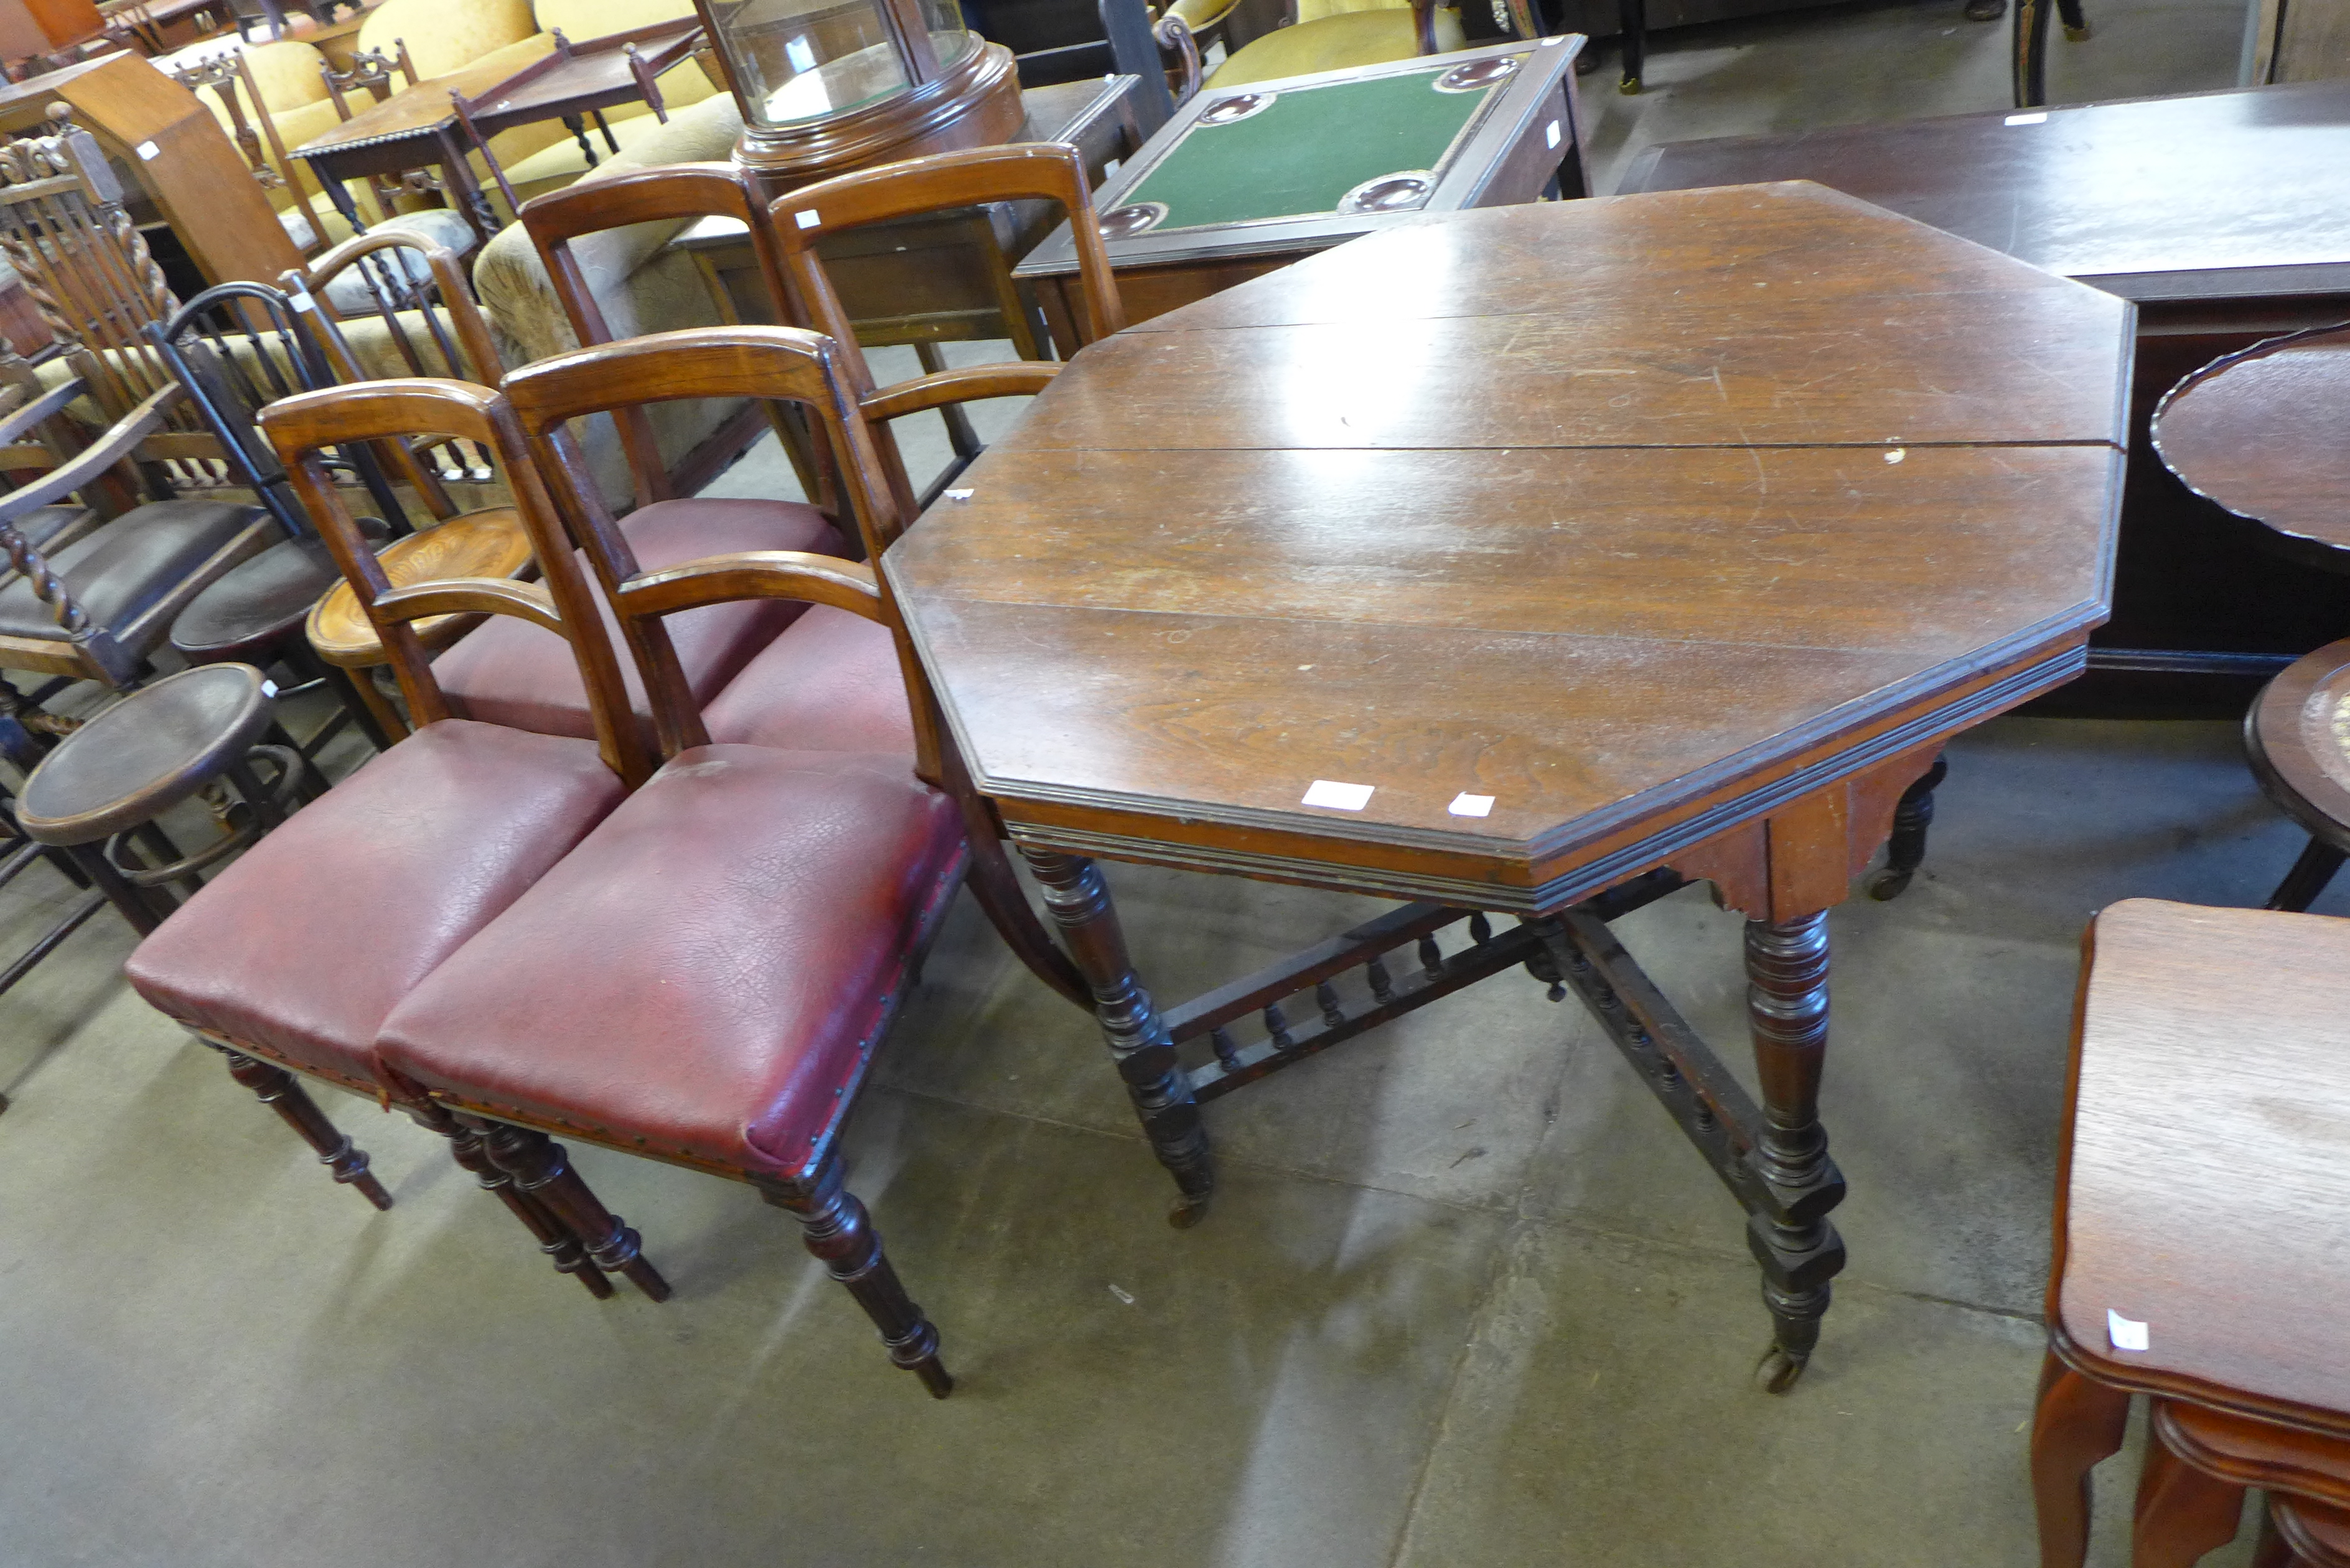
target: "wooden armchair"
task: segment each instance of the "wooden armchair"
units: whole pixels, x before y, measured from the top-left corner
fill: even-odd
[[[925,375],[878,389],[819,246],[825,236],[850,229],[984,203],[1037,202],[1055,203],[1069,220],[1079,256],[1076,311],[1050,325],[1071,352],[1125,327],[1124,311],[1097,223],[1082,157],[1066,143],[1033,143],[981,149],[907,161],[824,181],[775,199],[768,211],[789,286],[803,305],[810,326],[838,341],[846,372],[865,416],[877,425],[879,454],[900,517],[910,522],[977,456],[981,447],[958,408],[964,400],[1040,392],[1058,369],[1035,359],[951,369],[926,358]],[[956,459],[917,497],[888,428],[889,421],[933,408],[949,417]],[[888,540],[868,540],[868,549],[877,556]]]
[[[64,420],[63,409],[84,393],[88,382],[78,378],[51,389],[0,423],[0,448],[14,444],[46,421],[52,440],[72,455],[0,500],[0,545],[17,575],[0,587],[0,666],[127,688],[141,679],[181,611],[204,589],[279,536],[267,511],[251,504],[217,500],[159,499],[114,514],[105,482],[128,464],[163,457],[177,450],[167,420],[185,397],[178,384],[165,383],[86,447]],[[51,530],[46,550],[25,535],[20,522],[45,528],[57,518],[54,504],[74,495],[104,519],[92,528],[69,522]],[[8,688],[0,701],[13,707],[16,693]],[[68,531],[76,535],[61,547],[54,541]],[[76,362],[88,368],[91,356],[77,354]]]

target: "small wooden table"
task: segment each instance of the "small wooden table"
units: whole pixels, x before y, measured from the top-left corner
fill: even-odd
[[[2173,482],[2152,454],[2146,423],[2161,395],[2195,368],[2265,337],[2350,319],[2350,80],[1660,145],[1647,151],[1626,172],[1623,192],[1651,192],[1789,179],[1811,179],[2137,303],[2131,472],[2113,623],[2100,637],[2094,665],[2117,671],[2199,671],[2261,678],[2350,627],[2350,597],[2340,580],[2314,579],[2258,549]],[[2118,702],[2145,681],[2104,685]]]
[[[972,776],[1032,866],[1095,993],[1107,1042],[1190,1220],[1212,1186],[1199,1104],[1497,971],[1520,966],[1581,999],[1749,1214],[1775,1336],[1766,1383],[1785,1387],[1809,1355],[1844,1250],[1827,1217],[1845,1190],[1815,1109],[1828,1022],[1826,914],[1886,837],[1897,803],[1950,736],[2074,677],[2106,609],[2132,316],[2129,305],[1816,186],[1794,183],[1653,197],[1527,204],[1424,218],[1336,248],[1088,347],[883,562]],[[1094,856],[1415,899],[1261,974],[1163,1012],[1130,967]],[[1606,922],[1690,878],[1745,916],[1758,1107],[1611,938]]]
[[[1356,237],[1435,213],[1531,202],[1554,186],[1565,196],[1584,196],[1583,130],[1572,64],[1585,44],[1580,36],[1553,37],[1198,92],[1096,194],[1097,210],[1128,321],[1141,321]],[[1014,272],[1036,286],[1064,342],[1076,267],[1075,244],[1064,224]]]
[[[452,94],[473,98],[489,92],[516,75],[510,63],[492,61],[413,85],[363,110],[332,130],[292,150],[292,156],[305,160],[330,200],[356,233],[367,228],[345,182],[372,175],[395,173],[437,164],[453,205],[485,244],[501,227],[466,159],[473,145],[460,119]]]
[[[704,32],[699,19],[689,16],[574,45],[556,30],[554,51],[476,98],[470,95],[459,106],[460,113],[512,202],[515,195],[486,144],[499,133],[526,124],[557,119],[574,134],[591,169],[599,160],[586,132],[586,117],[593,115],[610,151],[619,151],[619,144],[603,120],[601,110],[641,99],[663,124],[669,119],[657,78],[689,57],[701,45]]]

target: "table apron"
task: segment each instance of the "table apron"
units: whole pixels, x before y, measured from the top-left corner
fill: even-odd
[[[1756,919],[1783,919],[1832,906],[1887,835],[1899,792],[1928,768],[1949,738],[2062,685],[2086,670],[2085,631],[2056,653],[1924,705],[1923,711],[1826,751],[1825,755],[1611,848],[1604,844],[1539,883],[1513,883],[1475,876],[1472,855],[1422,854],[1420,866],[1372,864],[1370,852],[1394,846],[1268,832],[1265,849],[1234,846],[1232,838],[1249,829],[1192,818],[1106,812],[991,793],[1011,839],[1023,846],[1349,892],[1430,900],[1450,907],[1531,915],[1555,914],[1662,866],[1714,884],[1721,901]],[[1132,827],[1097,826],[1122,818]]]

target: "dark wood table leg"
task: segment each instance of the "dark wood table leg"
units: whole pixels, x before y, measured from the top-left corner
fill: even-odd
[[[335,175],[331,160],[313,159],[308,161],[311,171],[336,210],[346,221],[354,235],[364,233],[367,226],[360,218],[356,200],[350,193],[346,181]]]
[[[445,187],[458,211],[474,229],[482,244],[486,244],[496,234],[501,226],[467,160],[465,143],[453,123],[437,138]]]
[[[572,133],[582,151],[587,165],[592,169],[599,163],[598,156],[587,133],[586,119],[583,115],[574,113],[560,116],[561,123]]]
[[[2045,103],[2044,79],[2050,0],[2015,0],[2012,36],[2013,104],[2018,109],[2036,107]]]
[[[1187,1075],[1180,1064],[1169,1028],[1131,965],[1121,927],[1097,866],[1085,857],[1024,846],[1022,852],[1037,877],[1047,908],[1092,992],[1104,1037],[1155,1154],[1173,1176],[1180,1194],[1170,1215],[1170,1224],[1188,1228],[1205,1214],[1214,1186],[1210,1145]]]
[[[1868,885],[1869,897],[1879,901],[1890,900],[1905,890],[1923,860],[1934,807],[1934,790],[1947,778],[1947,761],[1938,757],[1929,772],[1905,790],[1897,805],[1885,867]]]
[[[1826,1216],[1845,1196],[1845,1182],[1831,1158],[1816,1110],[1829,1019],[1827,917],[1823,911],[1777,921],[1750,919],[1745,929],[1745,961],[1750,981],[1748,1012],[1764,1115],[1752,1157],[1755,1172],[1777,1198],[1777,1212],[1751,1215],[1748,1243],[1763,1272],[1762,1294],[1774,1324],[1773,1343],[1758,1367],[1757,1379],[1771,1392],[1783,1392],[1798,1378],[1814,1345],[1831,1297],[1830,1280],[1845,1266],[1845,1247]]]

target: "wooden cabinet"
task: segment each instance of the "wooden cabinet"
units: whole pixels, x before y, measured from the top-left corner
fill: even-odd
[[[146,60],[119,52],[0,88],[0,132],[19,136],[38,130],[56,102],[69,105],[75,123],[92,133],[109,154],[138,182],[208,284],[240,279],[270,283],[302,261],[233,141],[192,93]]]

